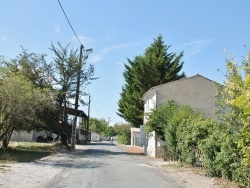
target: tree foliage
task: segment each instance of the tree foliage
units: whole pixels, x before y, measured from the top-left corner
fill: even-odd
[[[32,52],[30,52],[22,47],[22,52],[15,58],[9,61],[2,61],[2,65],[5,65],[11,72],[22,75],[25,80],[32,82],[32,83],[35,87],[44,88],[52,88],[53,76],[53,67],[52,63],[48,63],[45,59],[46,55],[44,54],[39,54]]]
[[[91,118],[90,119],[90,125],[89,130],[94,132],[98,133],[103,136],[107,136],[110,137],[115,135],[116,134],[113,126],[109,126],[108,120],[107,122],[105,119]]]
[[[62,141],[64,145],[67,145],[67,138],[70,134],[69,129],[67,112],[65,107],[69,107],[69,99],[74,99],[76,95],[76,90],[77,82],[80,81],[79,85],[81,86],[79,95],[83,96],[87,94],[84,91],[84,87],[92,82],[90,81],[94,79],[94,66],[90,64],[87,68],[86,62],[87,56],[84,55],[83,60],[79,62],[78,50],[73,48],[69,50],[70,45],[66,45],[64,48],[58,41],[58,48],[51,44],[51,51],[54,52],[54,70],[56,74],[54,77],[54,81],[58,88],[58,93],[57,100],[60,109],[62,106],[64,110],[61,113],[62,130],[60,134],[61,134]],[[80,76],[80,80],[78,80],[78,76]],[[83,104],[85,104],[83,100]],[[79,101],[82,102],[82,100]]]
[[[184,63],[180,61],[183,56],[183,52],[178,55],[174,53],[169,53],[168,51],[170,47],[164,44],[163,38],[160,34],[154,41],[151,46],[146,49],[143,55],[137,56],[132,60],[128,59],[128,63],[125,68],[123,75],[125,79],[125,84],[122,88],[121,97],[118,103],[119,109],[117,114],[122,117],[128,122],[132,124],[133,126],[138,127],[143,124],[143,102],[141,98],[145,92],[149,90],[151,87],[172,81],[180,79],[185,77],[185,75],[181,70]]]
[[[115,124],[114,126],[114,130],[115,132],[118,136],[118,143],[120,144],[124,144],[129,145],[131,141],[131,129],[130,131],[131,125],[127,124]]]
[[[42,54],[30,53],[22,47],[22,51],[16,58],[9,60],[1,59],[1,79],[0,83],[1,91],[0,97],[1,119],[1,130],[0,139],[3,143],[3,147],[7,147],[13,130],[28,130],[44,128],[45,129],[50,129],[53,127],[57,127],[57,122],[58,115],[57,110],[55,107],[55,93],[52,89],[52,68],[51,64],[47,64],[45,60],[46,55]],[[50,124],[50,128],[48,128]]]
[[[90,64],[88,67],[86,63],[87,55],[87,54],[83,56],[83,61],[79,63],[79,55],[78,50],[73,48],[69,49],[70,45],[69,44],[64,47],[58,41],[58,47],[57,47],[53,44],[51,44],[51,50],[54,54],[54,70],[56,74],[56,76],[54,76],[54,80],[56,85],[59,86],[60,94],[59,99],[59,103],[62,104],[64,100],[67,100],[67,98],[74,98],[75,96],[77,80],[78,73],[80,70],[80,87],[81,85],[80,95],[84,96],[86,94],[84,91],[85,86],[91,83],[92,79],[93,80],[97,78],[94,78],[94,66]]]
[[[11,135],[14,130],[31,130],[41,128],[46,128],[49,123],[55,123],[56,121],[55,111],[56,111],[54,103],[54,96],[49,89],[43,88],[36,88],[31,81],[26,81],[25,77],[12,72],[8,69],[1,71],[0,90],[1,90],[0,95],[0,137],[4,148],[7,148]]]
[[[155,109],[150,113],[148,115],[148,120],[146,124],[147,133],[148,132],[156,131],[156,133],[160,136],[162,140],[165,140],[165,130],[167,125],[171,119],[176,108],[178,108],[178,105],[173,101],[171,101],[157,109]]]
[[[76,93],[77,76],[80,75],[80,95],[85,95],[84,87],[94,79],[94,69],[93,65],[86,66],[86,62],[87,56],[84,55],[84,60],[79,65],[79,56],[76,50],[73,49],[69,50],[69,44],[65,48],[58,42],[59,48],[56,48],[52,43],[51,48],[55,55],[54,61],[48,64],[45,59],[46,55],[42,54],[30,53],[23,48],[21,53],[14,59],[7,61],[1,56],[1,64],[0,68],[1,73],[0,78],[1,89],[0,102],[1,117],[0,121],[1,125],[0,130],[0,140],[4,140],[6,146],[13,130],[22,130],[43,129],[60,134],[64,145],[67,145],[67,135],[69,135],[69,128],[66,106],[68,107],[69,99],[74,97]],[[56,84],[57,88],[54,87]]]
[[[204,115],[194,110],[189,106],[182,106],[178,105],[173,101],[169,101],[167,104],[153,111],[149,115],[149,119],[146,125],[147,132],[156,131],[157,135],[159,135],[161,139],[165,141],[168,151],[171,155],[173,159],[182,161],[190,164],[194,164],[196,159],[195,153],[199,148],[200,150],[199,143],[207,137],[211,132],[210,128],[211,130],[216,124],[213,120],[204,118]]]
[[[102,135],[105,135],[107,132],[108,123],[105,119],[91,118],[90,117],[89,130],[97,133],[98,133]]]
[[[228,165],[231,167],[226,171],[223,172],[238,183],[240,187],[249,187],[250,185],[250,130],[250,123],[249,119],[250,109],[250,97],[249,93],[250,89],[250,55],[249,51],[246,57],[239,66],[234,58],[227,59],[226,63],[227,67],[226,79],[224,83],[226,88],[220,92],[219,95],[220,99],[219,104],[221,107],[220,113],[224,128],[226,134],[224,134],[224,139],[227,140],[228,145],[223,144],[222,147],[226,149],[223,149],[221,155],[225,155],[230,156],[228,163],[223,166]]]

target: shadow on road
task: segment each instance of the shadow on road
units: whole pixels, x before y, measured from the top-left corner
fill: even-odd
[[[85,155],[97,157],[109,156],[114,155],[137,155],[142,156],[145,154],[141,153],[132,153],[123,151],[119,152],[121,151],[113,151],[101,149],[89,149],[83,150],[79,149],[72,152],[73,155],[73,152],[76,156],[80,155],[84,156]]]
[[[85,145],[101,146],[99,145],[106,146],[116,146],[116,145],[109,142],[93,142],[92,143],[88,143]]]
[[[37,164],[40,165],[48,165],[60,168],[67,168],[82,169],[86,168],[84,169],[100,168],[108,165],[109,164],[98,162],[94,162],[90,160],[78,161],[74,159],[68,159],[67,157],[67,159],[55,161],[38,161]]]
[[[87,146],[91,145],[92,147],[90,150],[89,148],[83,149],[77,149],[73,151],[65,153],[63,153],[40,160],[36,162],[39,165],[51,165],[56,167],[69,168],[100,168],[108,165],[110,164],[95,161],[94,163],[93,160],[95,158],[110,157],[120,155],[129,155],[142,156],[145,154],[141,153],[134,153],[123,151],[114,151],[114,147],[116,147],[116,145],[109,143],[105,143],[101,142],[103,143],[90,143],[85,146]],[[101,146],[109,146],[108,149],[103,149],[95,148],[95,146]]]
[[[96,142],[92,143],[90,143],[86,144],[89,145],[93,146],[92,149],[78,149],[72,152],[80,152],[80,151],[89,153],[90,154],[94,152],[95,155],[103,156],[104,155],[131,155],[144,156],[144,154],[142,150],[134,149],[137,147],[129,146],[123,146],[123,145],[119,148],[123,148],[123,151],[114,151],[111,149],[98,149],[94,147],[97,146],[109,146],[109,148],[116,147],[117,147],[117,145],[112,143],[106,142]],[[118,142],[113,142],[116,143]]]

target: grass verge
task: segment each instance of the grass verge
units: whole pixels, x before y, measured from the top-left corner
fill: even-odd
[[[0,149],[0,163],[4,163],[21,162],[32,162],[36,160],[50,155],[56,151],[54,151],[54,147],[50,142],[49,144],[45,143],[25,142],[11,142],[8,149]]]

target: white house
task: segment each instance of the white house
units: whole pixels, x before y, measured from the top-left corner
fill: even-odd
[[[192,108],[198,110],[206,115],[204,116],[210,117],[216,120],[217,119],[216,112],[217,108],[216,103],[216,95],[218,86],[215,82],[198,74],[197,75],[190,77],[167,83],[153,87],[146,92],[141,99],[144,101],[144,126],[147,121],[147,114],[151,112],[154,109],[156,109],[165,104],[170,100],[174,100],[177,104],[182,105],[188,105]],[[160,140],[157,136],[155,132],[152,132],[146,143],[147,147],[147,155],[154,157],[160,157],[161,148],[164,144],[164,142]]]

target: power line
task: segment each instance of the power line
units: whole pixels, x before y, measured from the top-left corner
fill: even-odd
[[[96,106],[92,96],[91,96],[93,104],[96,110],[100,117],[101,115],[102,119],[103,117],[99,112]],[[90,96],[90,91],[89,86],[88,84],[87,86],[89,93]]]
[[[94,100],[93,103],[96,110],[100,117],[104,118],[99,112],[99,111],[96,106]],[[91,98],[93,99],[92,96]]]
[[[72,30],[75,35],[75,36],[79,42],[80,44],[81,45],[82,45],[81,42],[75,32],[66,14],[59,0],[58,1],[58,2],[67,20]]]
[[[92,100],[92,102],[95,108],[97,113],[98,113],[100,117],[106,119],[104,117],[99,111],[96,105],[96,102],[93,98],[93,96],[91,96]],[[102,106],[111,111],[114,112],[114,111],[101,104]],[[89,93],[90,95],[90,90],[88,84],[87,87]],[[100,104],[99,101],[98,103]]]

